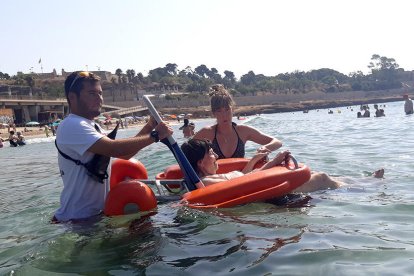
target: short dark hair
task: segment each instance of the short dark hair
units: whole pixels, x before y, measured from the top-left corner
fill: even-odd
[[[70,104],[68,96],[70,92],[71,92],[75,93],[79,98],[80,92],[83,88],[83,84],[86,82],[92,83],[92,84],[100,81],[100,77],[90,72],[82,71],[75,71],[70,74],[66,79],[64,85],[65,91],[65,95],[69,104]],[[82,76],[81,74],[85,74],[87,76]]]
[[[206,153],[208,153],[211,148],[211,144],[210,141],[206,140],[195,139],[191,139],[181,145],[181,148],[186,157],[196,173],[199,174],[198,161],[203,159]]]

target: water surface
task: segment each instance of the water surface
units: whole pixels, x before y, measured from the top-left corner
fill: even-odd
[[[403,102],[385,104],[385,118],[355,118],[358,107],[334,109],[334,114],[328,114],[328,110],[311,110],[307,115],[301,112],[272,114],[249,117],[244,123],[255,127],[282,140],[284,149],[289,149],[299,161],[308,165],[315,171],[323,171],[347,183],[342,189],[314,192],[309,205],[301,208],[286,208],[265,203],[256,203],[232,208],[207,211],[193,210],[170,203],[159,205],[156,214],[148,217],[129,217],[107,218],[98,223],[80,227],[76,225],[52,225],[48,221],[58,207],[62,183],[58,175],[57,154],[52,138],[33,139],[26,147],[0,149],[2,163],[0,179],[0,275],[54,275],[71,273],[75,275],[202,275],[210,274],[219,275],[392,275],[411,274],[414,269],[414,212],[413,133],[414,117],[403,115]],[[136,156],[148,169],[151,178],[170,164],[176,163],[170,151],[160,143],[142,151]],[[385,179],[376,179],[369,176],[371,172],[381,167],[385,168]],[[137,130],[120,130],[119,137],[133,136]],[[257,145],[247,143],[247,152],[250,157]],[[175,125],[177,141],[183,142],[182,134]],[[213,120],[205,120],[196,123],[197,129]]]

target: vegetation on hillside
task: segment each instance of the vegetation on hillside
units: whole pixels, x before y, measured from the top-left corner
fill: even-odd
[[[108,82],[104,82],[104,89],[118,90],[131,89],[141,89],[149,91],[158,90],[170,90],[192,92],[206,92],[212,84],[221,83],[234,94],[244,95],[292,93],[306,93],[314,91],[322,91],[328,93],[335,93],[345,91],[367,91],[392,89],[401,87],[403,81],[412,81],[412,72],[407,72],[399,66],[393,58],[389,58],[375,54],[371,58],[369,65],[370,72],[366,75],[359,71],[347,75],[328,68],[308,71],[296,71],[289,73],[281,73],[274,76],[267,76],[250,71],[237,79],[232,71],[226,70],[221,75],[216,68],[209,68],[203,64],[193,69],[189,67],[179,71],[177,64],[169,63],[163,67],[159,67],[149,71],[148,76],[136,72],[132,69],[128,69],[124,73],[121,69],[117,69],[113,78]],[[5,83],[15,85],[26,85],[35,90],[40,91],[47,96],[58,97],[64,96],[62,81],[44,80],[36,79],[36,74],[19,74],[11,77],[0,72],[0,79]]]

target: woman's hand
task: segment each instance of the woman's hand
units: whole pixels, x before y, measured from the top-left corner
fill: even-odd
[[[268,154],[272,151],[270,150],[265,146],[262,146],[257,149],[257,153],[264,153]]]
[[[256,164],[261,160],[267,157],[268,153],[256,153],[249,161],[246,165],[242,171],[244,174],[252,172]]]
[[[286,150],[286,151],[279,152],[272,161],[268,162],[273,166],[279,165],[280,164],[284,161],[288,160],[290,156],[290,151]]]
[[[258,152],[250,159],[255,161],[257,162],[263,159],[267,158],[267,157],[269,153],[267,152]]]

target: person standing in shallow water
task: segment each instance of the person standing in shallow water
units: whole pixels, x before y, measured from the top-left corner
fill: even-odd
[[[17,136],[16,136],[14,131],[12,129],[9,133],[9,137],[8,140],[10,144],[10,147],[17,147],[18,145],[17,140],[18,142]]]
[[[192,137],[194,135],[194,131],[195,127],[194,123],[190,123],[188,118],[184,118],[184,125],[179,128],[179,130],[182,130],[183,132],[184,137],[187,138]]]
[[[403,97],[404,101],[405,99],[404,110],[406,115],[413,114],[413,101],[409,98],[408,94],[405,94]]]
[[[51,221],[55,222],[84,220],[101,214],[104,207],[106,195],[109,189],[106,179],[101,181],[93,176],[88,168],[76,161],[87,164],[95,155],[128,159],[134,156],[139,150],[172,134],[172,128],[163,122],[157,124],[152,117],[143,128],[133,137],[113,140],[104,135],[102,129],[92,120],[100,114],[103,102],[102,89],[99,77],[89,72],[74,72],[65,79],[65,93],[71,112],[59,125],[56,136],[56,145],[59,151],[58,162],[60,172],[64,185],[60,199],[60,207]],[[67,159],[68,155],[73,160]]]

